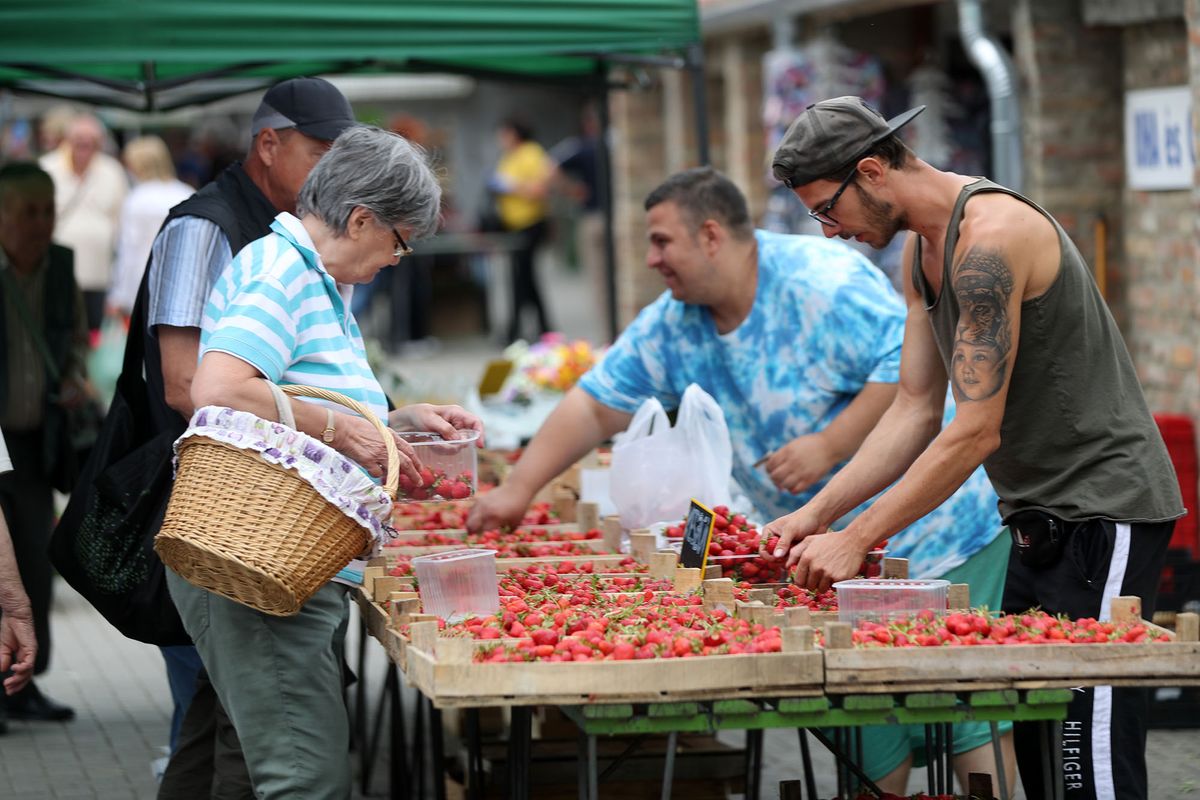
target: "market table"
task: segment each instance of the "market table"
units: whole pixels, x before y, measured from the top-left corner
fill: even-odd
[[[423,788],[424,754],[428,748],[434,765],[442,764],[441,708],[467,709],[468,796],[482,797],[482,766],[476,717],[479,707],[509,708],[509,797],[528,798],[532,706],[560,706],[579,729],[580,797],[598,798],[596,739],[600,735],[668,733],[663,797],[668,797],[673,776],[671,743],[682,732],[747,731],[747,796],[758,797],[762,730],[791,727],[800,731],[801,759],[807,767],[807,730],[839,758],[839,794],[851,785],[850,773],[865,778],[854,763],[851,731],[863,725],[913,723],[926,724],[930,792],[945,791],[952,783],[950,725],[967,720],[1040,721],[1048,776],[1057,774],[1057,759],[1049,743],[1061,735],[1055,725],[1066,716],[1071,687],[1093,685],[1184,685],[1200,683],[1200,653],[1196,615],[1180,614],[1177,638],[1169,643],[930,648],[855,648],[846,623],[826,622],[823,648],[814,648],[812,627],[793,626],[774,610],[737,601],[736,613],[751,613],[764,623],[781,625],[783,652],[618,662],[596,661],[568,664],[533,662],[485,664],[474,661],[475,649],[488,643],[461,637],[440,636],[436,621],[406,616],[407,638],[391,625],[390,615],[413,602],[389,591],[388,581],[370,581],[357,595],[364,630],[382,643],[391,661],[383,692],[392,709],[393,775],[406,775],[400,669],[419,693],[417,734],[412,750]],[[1141,621],[1138,598],[1116,598],[1111,612],[1114,620]],[[1047,796],[1061,797],[1061,784],[1047,784]],[[443,785],[434,778],[434,796],[442,797]]]

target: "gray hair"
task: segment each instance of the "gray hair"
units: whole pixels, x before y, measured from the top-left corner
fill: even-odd
[[[343,132],[313,169],[301,189],[297,201],[297,215],[314,214],[340,236],[345,234],[354,208],[360,206],[368,210],[384,225],[407,229],[415,239],[436,231],[440,213],[441,189],[424,149],[401,136],[372,126],[356,126]]]

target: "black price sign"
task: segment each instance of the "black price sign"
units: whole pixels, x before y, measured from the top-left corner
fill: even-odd
[[[713,511],[692,498],[685,523],[680,560],[682,567],[704,569],[709,549],[709,543],[712,532],[715,515]]]

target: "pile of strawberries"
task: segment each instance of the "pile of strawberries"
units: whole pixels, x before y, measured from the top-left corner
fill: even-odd
[[[590,575],[594,574],[601,575],[608,573],[644,573],[648,571],[648,566],[640,563],[631,557],[626,557],[616,564],[608,563],[596,564],[590,561],[576,563],[570,560],[560,561],[556,564],[534,564],[520,572],[528,576],[547,576],[552,574],[558,576]],[[395,577],[409,577],[414,575],[411,565],[411,557],[405,556],[397,559],[388,574]]]
[[[923,610],[914,616],[891,620],[885,623],[862,620],[852,634],[855,645],[861,647],[887,647],[992,646],[996,645],[1142,643],[1170,640],[1166,633],[1138,622],[1128,623],[1101,622],[1092,618],[1075,620],[1034,610],[1021,614],[991,614],[981,611],[965,611],[939,615],[930,610]]]
[[[759,556],[761,534],[753,523],[749,522],[744,514],[738,513],[731,514],[728,506],[718,505],[713,508],[714,517],[713,528],[708,550],[708,563],[720,565],[724,576],[751,583],[782,582],[785,577],[784,562],[770,561]],[[686,520],[679,524],[668,526],[663,533],[670,539],[682,539]]]
[[[406,474],[400,473],[397,498],[416,501],[435,500],[463,500],[473,495],[474,477],[470,471],[465,471],[453,478],[443,471],[425,466],[418,470],[422,482],[419,486]]]
[[[794,584],[789,584],[778,588],[775,592],[777,598],[774,609],[781,611],[790,607],[800,607],[805,606],[814,611],[838,611],[837,592],[831,588],[822,593],[817,593]],[[734,599],[745,601],[750,600],[749,591],[755,588],[754,584],[745,581],[734,585]]]
[[[394,504],[393,516],[396,527],[408,530],[427,530],[456,529],[464,527],[470,506],[462,501],[422,502],[400,501]],[[536,525],[557,524],[560,520],[552,513],[549,502],[536,502],[529,508],[521,522],[522,525]],[[486,488],[481,485],[478,490],[482,493]]]
[[[585,593],[656,592],[673,590],[672,581],[665,579],[653,579],[642,576],[612,576],[560,573],[552,567],[544,571],[534,572],[527,570],[510,570],[499,577],[499,591],[502,596],[526,597],[549,588],[565,594]]]
[[[478,662],[589,661],[695,657],[713,655],[777,652],[781,650],[781,630],[732,617],[722,609],[706,612],[698,595],[657,595],[648,590],[641,594],[610,595],[588,591],[565,594],[552,588],[522,597],[503,597],[499,613],[470,619],[446,627],[446,633],[480,639],[517,638],[517,642],[501,644],[475,654]]]
[[[509,531],[498,529],[487,530],[477,534],[467,534],[463,536],[438,533],[428,533],[418,539],[412,539],[392,544],[407,546],[461,545],[487,548],[493,545],[504,545],[537,542],[558,542],[592,540],[603,538],[600,529],[591,529],[587,531],[552,531],[517,528]]]
[[[397,502],[393,508],[393,523],[399,528],[410,530],[431,530],[460,528],[464,526],[469,509],[464,503],[439,503]]]

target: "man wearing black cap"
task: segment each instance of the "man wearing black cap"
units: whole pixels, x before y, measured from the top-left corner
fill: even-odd
[[[797,581],[817,589],[851,576],[867,548],[940,505],[981,462],[986,468],[1015,541],[1005,582],[1003,610],[1016,613],[1037,605],[1052,613],[1108,619],[1113,596],[1140,595],[1145,617],[1153,615],[1158,580],[1175,519],[1185,514],[1171,463],[1142,394],[1130,356],[1082,257],[1059,223],[1033,202],[991,181],[940,171],[914,156],[894,133],[923,109],[917,108],[887,122],[855,96],[814,104],[794,121],[774,156],[774,175],[796,193],[828,235],[884,246],[901,230],[911,231],[902,263],[912,265],[905,291],[908,310],[897,398],[847,466],[804,507],[767,525],[765,536],[781,535],[774,555],[797,565]],[[1077,692],[1062,731],[1063,775],[1043,776],[1036,732],[1017,729],[1018,762],[1027,797],[1042,798],[1045,779],[1062,782],[1068,798],[1146,798],[1144,691],[1100,686]],[[842,531],[822,533],[844,511],[899,479],[895,485]],[[955,393],[959,413],[942,431],[937,428],[947,381]]]
[[[145,311],[145,371],[156,430],[182,433],[194,410],[190,400],[190,388],[197,364],[202,313],[216,279],[238,250],[268,233],[270,224],[279,212],[294,212],[297,196],[308,174],[341,132],[356,124],[350,104],[338,89],[323,79],[303,77],[285,81],[267,90],[251,121],[252,144],[244,162],[233,164],[196,194],[173,209],[153,245],[147,276],[137,301]],[[253,793],[237,748],[237,738],[201,668],[194,646],[162,647],[175,705],[171,758],[160,787],[159,798],[252,797]]]

